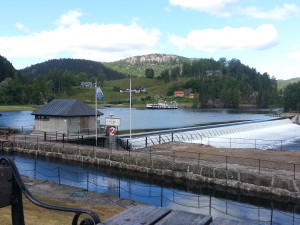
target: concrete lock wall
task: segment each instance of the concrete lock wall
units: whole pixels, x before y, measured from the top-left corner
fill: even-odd
[[[288,197],[299,200],[300,198],[300,180],[295,180],[288,177],[281,177],[274,175],[268,175],[254,174],[253,172],[237,171],[229,169],[223,169],[199,165],[191,165],[187,163],[178,163],[161,159],[142,158],[138,153],[133,152],[129,153],[125,151],[111,151],[111,149],[95,149],[91,147],[90,149],[76,147],[72,148],[65,148],[49,145],[26,144],[22,142],[16,142],[12,148],[8,143],[4,149],[8,151],[13,151],[36,156],[41,156],[87,163],[116,168],[124,170],[134,171],[159,176],[163,178],[169,178],[179,180],[183,182],[198,182],[217,185],[238,190],[242,190],[250,193],[269,194],[281,197]]]

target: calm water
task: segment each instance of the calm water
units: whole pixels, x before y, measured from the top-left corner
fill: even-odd
[[[32,111],[5,111],[0,113],[3,115],[0,118],[0,127],[7,127],[16,128],[22,130],[32,130],[34,123],[34,117],[35,116],[31,115]]]
[[[188,109],[166,110],[133,109],[131,111],[131,125],[132,129],[155,129],[174,128],[204,124],[225,122],[232,121],[255,120],[267,120],[271,118],[266,111],[242,110],[238,111],[232,110],[200,110]],[[34,122],[34,116],[31,115],[32,111],[5,111],[0,118],[0,127],[8,127],[28,129],[32,129]],[[130,112],[129,108],[106,108],[98,110],[103,112],[104,116],[100,117],[100,124],[105,124],[105,118],[110,116],[110,114],[117,118],[121,118],[121,124],[118,130],[128,130],[130,126]]]
[[[238,111],[226,109],[214,110],[185,109],[168,110],[131,109],[131,119],[132,129],[154,129],[175,128],[198,125],[202,124],[219,123],[232,121],[257,120],[268,120],[274,117],[269,116],[267,111],[241,110]],[[130,110],[127,108],[107,108],[105,109],[100,109],[100,111],[104,113],[104,115],[101,122],[103,123],[105,117],[109,117],[109,113],[113,115],[113,117],[121,118],[121,124],[118,130],[128,130],[130,126]]]

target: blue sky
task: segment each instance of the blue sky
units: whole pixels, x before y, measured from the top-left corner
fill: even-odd
[[[173,54],[193,58],[213,58],[217,60],[223,56],[227,59],[238,58],[243,63],[257,69],[261,73],[267,72],[270,76],[279,79],[287,79],[300,76],[300,2],[296,0],[156,0],[55,0],[48,1],[34,0],[20,0],[6,1],[2,0],[0,10],[0,54],[9,60],[17,70],[31,65],[55,58],[73,58],[88,59],[103,62],[115,61],[133,56],[155,53]]]

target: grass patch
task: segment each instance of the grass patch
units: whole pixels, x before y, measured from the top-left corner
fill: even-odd
[[[172,81],[168,83],[164,83],[164,81],[160,79],[155,78],[151,79],[143,77],[136,77],[131,79],[131,85],[132,89],[141,88],[139,87],[146,88],[147,92],[145,93],[132,93],[132,101],[134,106],[138,106],[145,107],[146,103],[157,103],[158,100],[161,99],[168,101],[178,100],[179,103],[191,103],[196,100],[186,98],[176,99],[171,96],[167,96],[168,91],[170,87],[177,86],[181,86],[189,79],[185,78],[181,78],[177,81]],[[124,90],[129,89],[130,83],[128,78],[110,81],[105,81],[103,86],[101,88],[104,94],[104,100],[98,100],[98,105],[105,104],[119,104],[128,105],[130,100],[130,96],[128,92],[120,92],[114,91],[114,88],[118,88]],[[86,88],[74,86],[69,91],[58,96],[58,98],[70,98],[77,99],[85,103],[90,104],[94,104],[95,100],[95,88]]]
[[[53,225],[71,225],[74,213],[61,212],[59,211],[45,209],[37,206],[30,202],[27,198],[23,197],[24,214],[25,220],[25,224],[30,225],[38,225],[42,224]],[[116,206],[104,206],[84,204],[73,203],[65,199],[58,199],[43,197],[38,196],[39,199],[43,201],[51,204],[60,205],[71,207],[85,208],[93,210],[100,216],[101,221],[104,221],[106,219],[123,211],[123,208]],[[11,210],[10,206],[0,209],[1,221],[1,225],[11,225]],[[86,214],[79,218],[85,218]]]

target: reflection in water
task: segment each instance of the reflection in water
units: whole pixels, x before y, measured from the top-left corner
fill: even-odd
[[[153,205],[166,207],[208,215],[217,216],[238,220],[245,221],[250,224],[300,224],[299,204],[292,201],[287,201],[283,202],[267,196],[258,197],[250,193],[245,194],[230,190],[222,189],[218,187],[211,187],[198,183],[192,183],[184,184],[174,180],[166,178],[162,180],[158,177],[152,176],[148,176],[130,171],[122,171],[90,165],[80,165],[73,163],[62,163],[57,161],[36,159],[16,155],[13,156],[19,170],[23,175],[34,178],[50,180],[61,184],[65,184],[75,186],[97,192],[112,194],[124,198]]]

